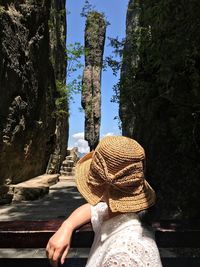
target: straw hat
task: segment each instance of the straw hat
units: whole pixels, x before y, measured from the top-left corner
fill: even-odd
[[[155,204],[155,192],[147,182],[144,176],[144,168],[145,154],[144,150],[135,140],[122,136],[108,136],[102,139],[94,151],[87,154],[77,162],[75,175],[77,187],[79,191],[90,204],[95,205],[100,202],[103,196],[106,197],[107,204],[113,212],[135,212],[143,210]]]

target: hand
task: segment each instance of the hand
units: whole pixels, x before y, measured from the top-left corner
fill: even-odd
[[[50,262],[53,267],[57,267],[59,259],[60,259],[61,264],[65,264],[64,263],[65,258],[68,253],[70,246],[73,229],[68,225],[64,223],[53,236],[49,239],[46,249],[46,253],[48,258],[49,258]]]

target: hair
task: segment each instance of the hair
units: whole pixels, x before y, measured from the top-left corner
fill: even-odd
[[[154,221],[155,221],[157,213],[157,209],[155,204],[154,206],[152,206],[147,209],[140,211],[136,213],[138,215],[139,219],[142,223],[143,224],[147,226],[151,226]]]

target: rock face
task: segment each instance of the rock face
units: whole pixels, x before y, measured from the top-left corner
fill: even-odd
[[[82,106],[85,111],[85,138],[88,142],[91,151],[95,148],[99,141],[100,122],[101,116],[101,77],[103,57],[105,39],[106,27],[106,23],[104,18],[102,14],[95,12],[90,12],[87,17],[85,33],[85,50],[86,48],[85,57],[85,67],[83,76],[82,95]]]
[[[56,115],[55,113],[56,120],[55,143],[55,147],[53,153],[51,157],[52,161],[50,160],[49,165],[48,163],[47,173],[57,173],[66,155],[66,152],[69,128],[68,121],[69,114],[68,109],[68,104],[66,90],[66,70],[67,66],[66,55],[66,7],[65,9],[66,1],[64,0],[52,0],[51,5],[49,25],[50,39],[50,58],[53,66],[56,83],[57,94],[56,107]]]
[[[123,63],[120,86],[120,117],[122,121],[123,135],[132,137],[139,141],[145,148],[147,157],[147,177],[157,192],[158,204],[162,211],[162,216],[174,216],[194,218],[200,216],[200,202],[199,198],[200,178],[200,165],[199,161],[200,151],[200,119],[199,114],[200,92],[200,49],[199,45],[200,39],[198,23],[199,19],[200,6],[198,1],[179,3],[170,0],[157,2],[153,1],[136,1],[130,0],[127,15],[127,35],[123,58]]]
[[[126,22],[126,39],[124,47],[123,58],[123,62],[121,70],[120,85],[120,90],[119,113],[122,125],[122,134],[130,137],[133,136],[134,129],[136,116],[134,112],[135,106],[134,96],[132,93],[132,88],[134,81],[134,70],[138,67],[140,55],[139,54],[140,36],[140,32],[141,28],[140,21],[141,8],[138,1],[130,1],[128,8]],[[132,37],[137,36],[137,41]]]
[[[0,184],[18,183],[39,175],[45,172],[50,154],[54,152],[57,145],[56,124],[57,126],[56,117],[57,111],[55,101],[60,95],[57,89],[54,74],[65,81],[64,72],[65,66],[62,61],[61,65],[64,69],[61,73],[61,66],[58,66],[59,70],[53,68],[51,61],[52,47],[50,52],[49,28],[51,9],[51,1],[44,0],[42,1],[20,0],[22,1],[0,1],[0,107]],[[53,55],[55,62],[58,58]],[[66,123],[64,127],[66,132]],[[53,39],[51,34],[51,40]]]

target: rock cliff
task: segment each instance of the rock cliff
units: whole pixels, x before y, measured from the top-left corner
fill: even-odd
[[[134,73],[135,69],[137,69],[140,57],[139,53],[140,35],[140,28],[141,30],[140,20],[141,8],[138,1],[130,1],[128,8],[126,22],[126,39],[124,47],[123,56],[123,61],[121,70],[120,85],[120,94],[119,109],[119,113],[122,125],[122,134],[128,136],[133,136],[134,129],[136,116],[134,111],[135,109],[135,105],[134,96],[132,92],[132,88],[134,83],[134,77],[135,79]]]
[[[199,162],[200,150],[200,119],[199,114],[200,92],[200,53],[199,16],[200,8],[199,1],[176,2],[171,0],[163,1],[136,1],[130,0],[127,15],[127,35],[124,49],[123,62],[120,86],[120,117],[122,121],[122,127],[123,135],[134,137],[145,147],[147,158],[147,176],[151,183],[156,189],[158,197],[158,203],[162,210],[162,216],[186,217],[195,218],[200,216],[199,188],[200,184],[200,166]]]
[[[102,14],[95,12],[90,12],[87,17],[85,32],[85,67],[83,76],[82,95],[82,106],[85,111],[85,138],[88,142],[89,146],[91,150],[95,149],[95,148],[99,141],[100,122],[101,116],[101,77],[103,57],[105,38],[106,27],[106,23],[104,18]]]
[[[57,172],[60,167],[62,162],[66,155],[69,128],[68,121],[69,114],[68,109],[68,102],[66,90],[66,70],[67,66],[66,53],[66,1],[64,0],[52,0],[51,4],[49,24],[50,40],[50,56],[51,62],[53,66],[56,85],[57,96],[56,101],[56,111],[55,116],[56,120],[55,143],[55,147],[50,161],[47,169],[47,173],[53,173]]]
[[[56,84],[56,78],[65,82],[65,63],[56,64],[61,58],[57,51],[54,54],[53,50],[59,50],[64,55],[63,47],[64,49],[65,34],[57,34],[63,38],[61,49],[58,42],[53,49],[50,43],[57,38],[56,32],[49,34],[52,18],[53,2],[45,0],[41,1],[35,0],[22,0],[18,1],[0,1],[0,109],[0,184],[18,183],[45,172],[50,154],[54,152],[57,144],[56,125],[58,125],[57,120],[57,108],[55,104],[55,100],[60,97]],[[65,1],[54,1],[60,5],[62,10],[64,9]],[[65,123],[64,130],[66,134],[67,128]],[[63,21],[60,21],[60,26]]]

